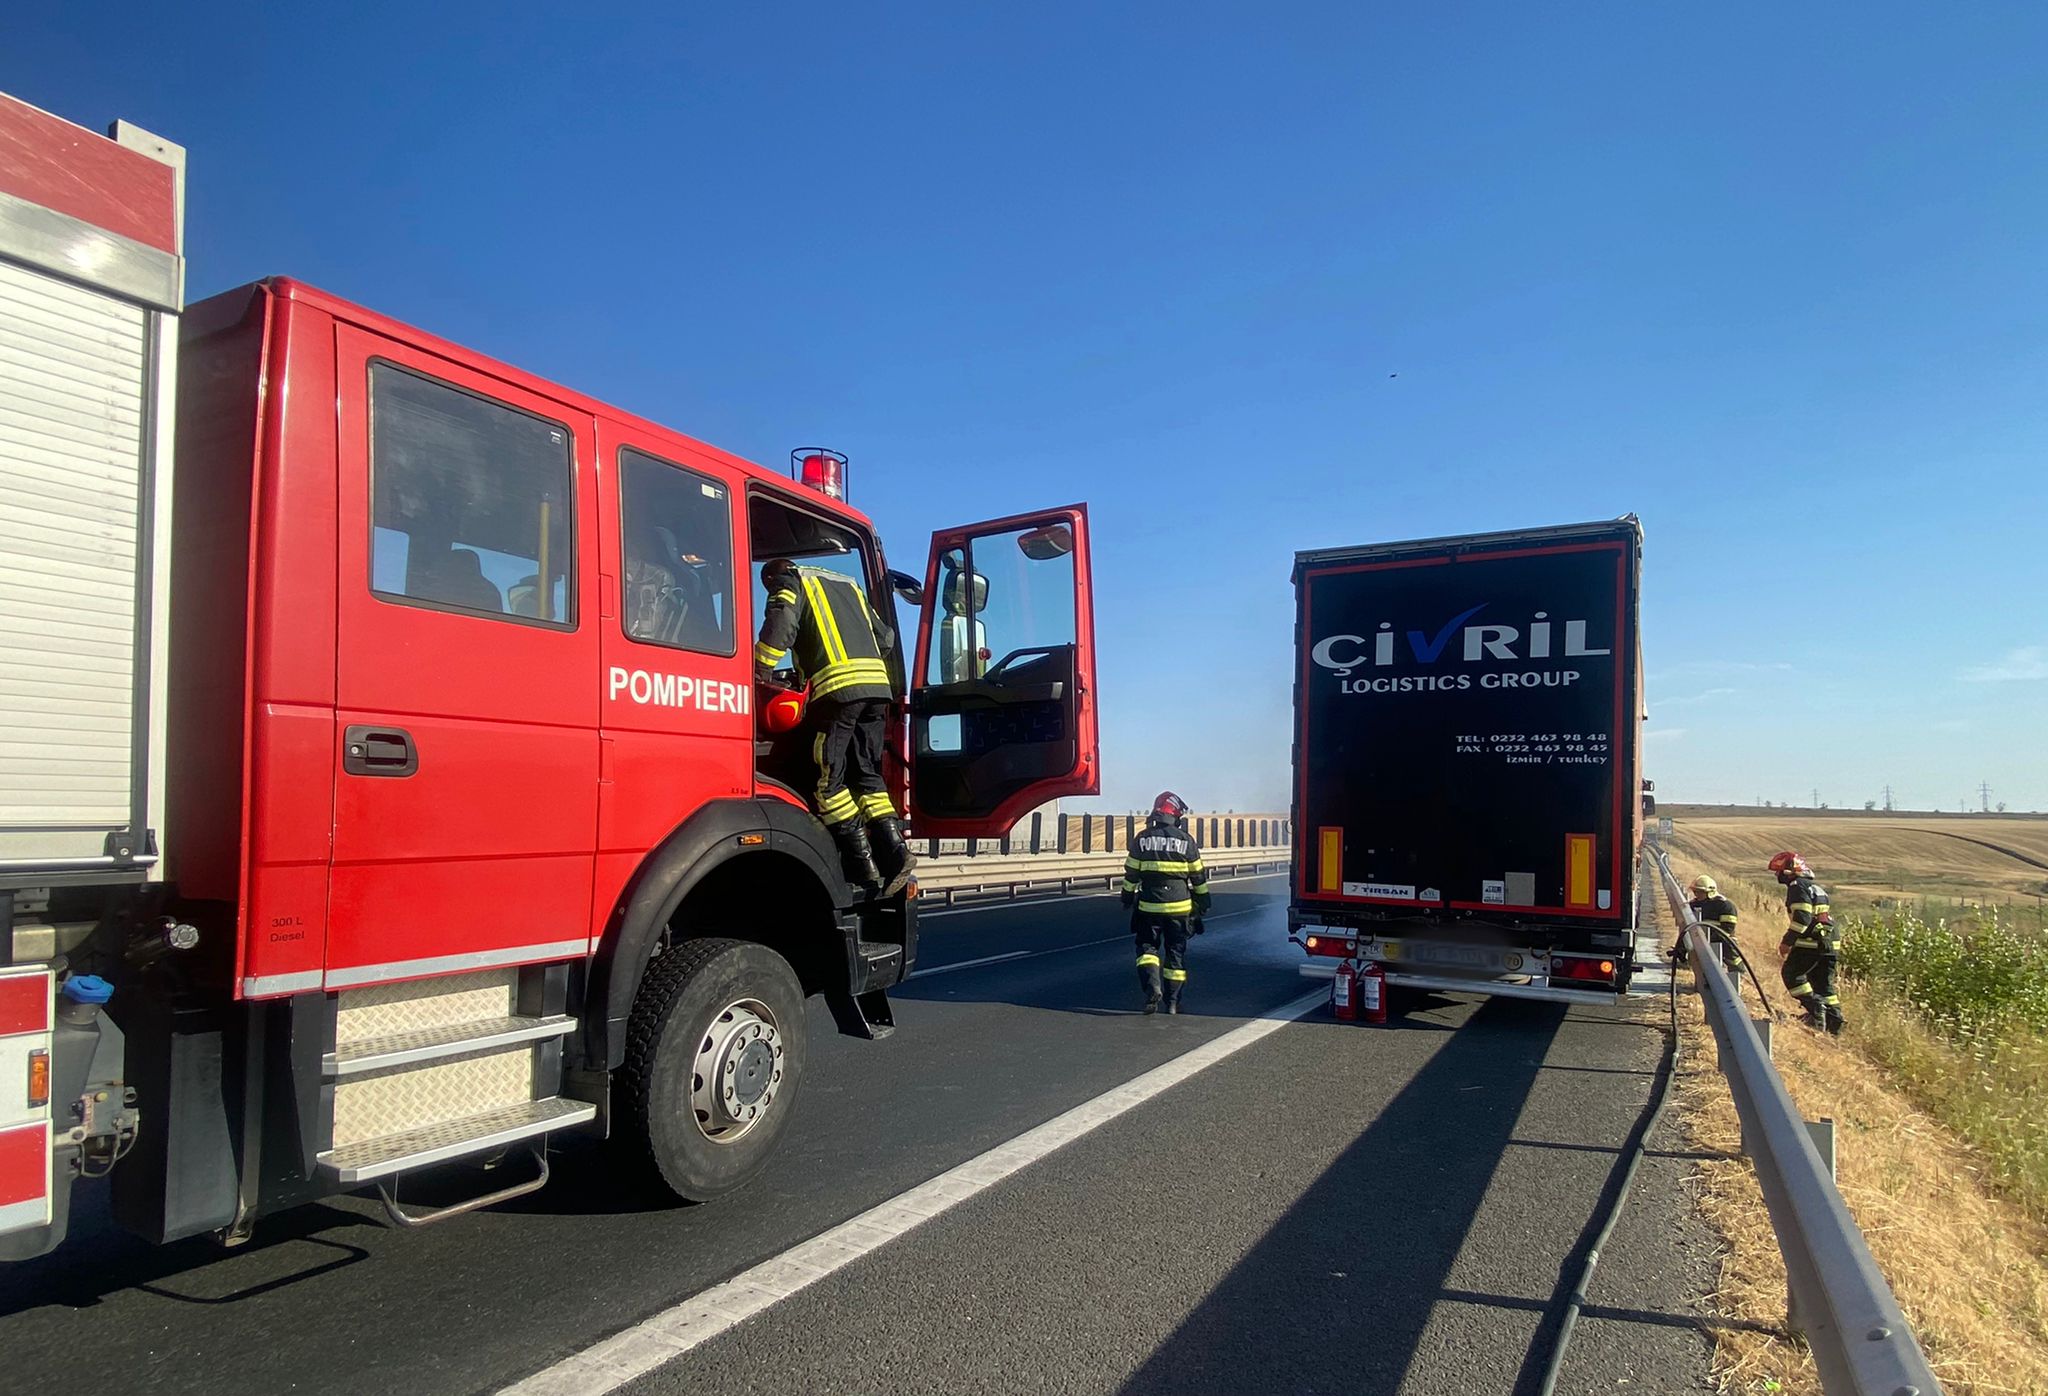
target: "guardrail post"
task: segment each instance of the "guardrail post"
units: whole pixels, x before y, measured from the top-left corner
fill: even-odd
[[[940,857],[940,840],[936,837],[932,837],[927,840],[927,857],[934,859]]]
[[[980,839],[977,837],[970,837],[966,842],[965,854],[969,857],[973,857],[978,856]]]
[[[1064,855],[1068,850],[1069,843],[1068,836],[1068,818],[1063,813],[1055,817],[1057,825],[1056,834],[1056,851]]]
[[[1031,829],[1030,851],[1035,855],[1041,851],[1041,833],[1043,817],[1042,812],[1034,812],[1032,816]]]
[[[1837,1178],[1837,1150],[1835,1120],[1831,1117],[1822,1117],[1821,1119],[1805,1121],[1807,1130],[1824,1165],[1830,1178]]]
[[[1083,816],[1081,829],[1082,837],[1082,852],[1085,854],[1093,851],[1093,816]]]
[[[1767,1017],[1753,1017],[1751,1021],[1766,1058],[1772,1056],[1774,1021]]]

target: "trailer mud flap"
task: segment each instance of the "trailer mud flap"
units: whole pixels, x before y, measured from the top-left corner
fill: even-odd
[[[50,1103],[52,1086],[53,974],[38,966],[0,969],[0,1236],[47,1228],[53,1219]]]

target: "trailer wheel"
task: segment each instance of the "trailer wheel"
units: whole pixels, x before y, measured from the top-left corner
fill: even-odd
[[[784,958],[759,944],[725,939],[685,941],[651,961],[629,1018],[626,1058],[617,1076],[615,1097],[621,1108],[620,1144],[669,1191],[686,1201],[707,1202],[742,1187],[763,1167],[787,1125],[803,1072],[805,1053],[804,997],[797,976]]]

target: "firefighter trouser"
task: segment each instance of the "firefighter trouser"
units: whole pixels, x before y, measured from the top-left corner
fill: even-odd
[[[1842,1018],[1835,983],[1838,954],[1830,949],[1795,945],[1784,959],[1781,976],[1787,990],[1797,998],[1814,1019],[1832,1028],[1839,1028]]]
[[[1190,918],[1137,912],[1132,921],[1137,954],[1137,969],[1141,988],[1149,1000],[1163,997],[1169,1003],[1178,1003],[1187,976],[1186,953],[1190,932]]]
[[[835,826],[857,818],[867,820],[895,817],[896,812],[886,790],[881,770],[889,708],[887,699],[867,699],[846,703],[818,703],[811,707],[815,729],[812,752],[818,775],[815,797],[819,815],[828,826]]]

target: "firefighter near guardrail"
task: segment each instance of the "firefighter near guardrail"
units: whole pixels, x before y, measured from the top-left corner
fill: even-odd
[[[1771,858],[1768,868],[1785,888],[1788,927],[1780,942],[1784,986],[1803,1006],[1806,1026],[1838,1036],[1845,1026],[1835,979],[1839,959],[1840,935],[1832,917],[1830,896],[1797,852],[1784,851]]]

